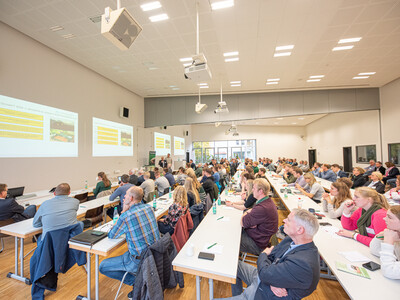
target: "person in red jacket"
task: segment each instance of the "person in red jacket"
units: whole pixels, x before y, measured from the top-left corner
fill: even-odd
[[[345,207],[341,219],[341,223],[344,229],[338,231],[338,235],[354,239],[368,246],[376,234],[384,230],[386,226],[384,219],[386,215],[386,211],[389,207],[387,200],[382,194],[377,193],[374,189],[367,187],[358,187],[355,191],[352,204]],[[352,214],[350,213],[355,206],[359,208]],[[358,230],[358,233],[354,231],[348,231],[351,230]]]

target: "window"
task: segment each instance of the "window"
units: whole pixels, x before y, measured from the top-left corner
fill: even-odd
[[[375,160],[376,162],[376,145],[367,145],[365,146],[356,146],[356,151],[357,163],[367,163],[371,160]]]
[[[203,163],[208,162],[213,158],[219,161],[223,158],[231,159],[232,158],[239,158],[243,160],[245,158],[250,158],[256,161],[256,140],[228,140],[230,141],[225,141],[193,142],[192,147],[192,155],[196,163]]]
[[[389,161],[395,164],[395,165],[399,165],[400,149],[400,143],[395,143],[391,144],[388,144],[389,151],[388,155]]]

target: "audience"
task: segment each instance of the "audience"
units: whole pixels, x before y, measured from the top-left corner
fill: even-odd
[[[139,186],[145,181],[144,177],[144,173],[145,173],[144,169],[140,169],[138,172],[139,177],[138,178],[137,186]]]
[[[354,189],[358,187],[364,186],[364,185],[366,182],[366,177],[364,176],[365,170],[360,167],[354,167],[353,170],[353,174],[351,177],[353,184],[352,188],[354,188]]]
[[[187,193],[187,199],[189,207],[189,208],[196,204],[201,203],[201,201],[199,193],[195,186],[193,179],[189,177],[187,177],[184,184],[184,187]]]
[[[337,182],[341,182],[345,184],[350,188],[348,189],[351,189],[353,185],[353,181],[349,178],[348,177],[345,177],[337,179]]]
[[[202,175],[203,169],[202,164],[198,164],[197,168],[195,170],[192,168],[194,170],[196,177],[201,177]]]
[[[376,170],[380,172],[384,177],[386,169],[386,168],[383,167],[382,162],[378,161],[376,163]]]
[[[140,186],[141,189],[142,187],[144,194],[144,201],[147,202],[152,199],[148,199],[149,192],[150,193],[151,193],[155,191],[155,184],[153,180],[151,179],[150,178],[150,174],[149,172],[145,172],[143,176],[144,180],[144,181]]]
[[[204,189],[205,192],[210,196],[211,200],[216,200],[218,196],[218,195],[215,194],[214,184],[214,177],[212,176],[212,172],[210,168],[204,168],[203,171],[205,179],[202,185]]]
[[[349,187],[345,183],[341,182],[333,182],[330,188],[330,196],[328,193],[324,193],[322,203],[324,212],[328,212],[328,217],[333,219],[340,218],[346,205],[352,204],[352,198]],[[354,207],[352,213],[355,209]],[[330,197],[333,196],[333,199]]]
[[[354,239],[368,246],[375,235],[385,229],[386,225],[383,218],[386,216],[386,210],[389,206],[384,196],[372,189],[367,187],[358,187],[355,191],[352,204],[344,207],[343,213],[341,218],[341,222],[343,229],[338,231],[338,235]],[[356,205],[358,208],[353,214],[352,211]],[[348,230],[355,230],[358,229],[358,233]]]
[[[296,180],[294,183],[288,184],[288,186],[293,187],[301,186],[299,187],[304,188],[305,188],[307,184],[307,183],[304,178],[303,172],[299,167],[293,166],[295,167],[292,167],[294,178],[295,176]]]
[[[157,187],[158,195],[161,196],[169,192],[170,186],[170,185],[167,178],[163,176],[160,176],[160,172],[158,170],[154,172],[156,180],[154,182],[155,186]]]
[[[246,179],[246,191],[241,193],[241,200],[239,201],[237,200],[234,202],[227,200],[226,201],[226,205],[229,207],[233,207],[237,209],[242,210],[248,209],[253,207],[257,200],[253,195],[253,185],[254,181],[252,179],[248,179],[247,181]]]
[[[256,178],[260,178],[267,179],[265,175],[266,173],[266,169],[262,167],[261,167],[256,175]]]
[[[375,162],[374,160],[370,160],[369,162],[369,166],[368,166],[364,168],[365,172],[365,173],[367,176],[371,175],[372,172],[376,171],[376,167]]]
[[[295,183],[296,179],[292,172],[292,166],[290,164],[286,164],[285,166],[285,170],[283,176],[283,178],[288,184]]]
[[[22,221],[28,219],[33,218],[36,212],[36,205],[31,205],[24,209],[24,207],[20,205],[16,202],[15,198],[7,198],[8,187],[7,184],[0,184],[0,220],[5,220],[12,219],[16,222]]]
[[[311,173],[316,177],[318,177],[319,171],[320,173],[321,165],[321,164],[317,162],[315,162],[311,170]]]
[[[383,177],[382,174],[378,171],[373,171],[370,176],[370,180],[363,185],[371,188],[375,190],[379,193],[384,194],[385,190],[385,183],[384,185],[382,181]]]
[[[243,228],[241,238],[240,251],[258,255],[264,249],[270,245],[270,237],[275,234],[278,228],[278,215],[276,206],[273,201],[269,197],[270,186],[266,179],[256,179],[253,183],[253,195],[257,200],[254,207],[250,210],[244,213],[240,221]]]
[[[340,166],[338,164],[334,164],[331,166],[331,170],[336,174],[336,179],[347,177],[348,177],[347,173],[341,170]]]
[[[218,184],[219,184],[220,178],[220,174],[218,173],[218,169],[217,165],[216,165],[212,167],[213,175],[212,175],[214,178],[214,182]]]
[[[127,191],[134,185],[129,182],[130,178],[131,177],[125,174],[121,176],[121,182],[119,187],[110,195],[109,200],[112,201],[119,196],[120,202],[120,204],[116,205],[119,216],[121,214],[123,207],[123,200],[125,197]],[[113,219],[114,209],[115,208],[109,208],[107,211],[107,215],[112,219]]]
[[[137,169],[133,169],[129,170],[129,183],[134,185],[138,185],[138,176],[136,175]]]
[[[323,164],[319,171],[318,176],[318,177],[329,181],[334,182],[337,180],[337,175],[331,170],[331,166],[328,164]]]
[[[385,175],[383,178],[383,182],[386,184],[388,180],[392,179],[396,179],[396,176],[399,175],[400,175],[399,169],[393,164],[395,163],[390,162],[386,162],[385,164],[387,168],[385,174]]]
[[[379,257],[380,257],[381,265],[382,272],[385,277],[392,279],[400,279],[400,210],[400,206],[396,205],[391,207],[387,212],[386,216],[384,219],[387,227],[384,231],[377,234],[371,242],[370,245],[371,253]]]
[[[304,175],[304,178],[307,184],[305,188],[302,188],[299,184],[295,187],[303,194],[315,201],[315,202],[320,203],[323,195],[325,191],[323,187],[318,183],[317,182],[313,174],[312,173],[308,173]]]
[[[186,174],[192,179],[194,187],[195,187],[199,194],[201,202],[204,204],[206,203],[206,193],[202,185],[198,182],[197,177],[194,170],[190,168],[186,170]]]
[[[104,172],[99,172],[98,175],[97,180],[99,181],[96,185],[95,190],[94,188],[93,192],[95,199],[99,193],[106,190],[110,190],[111,188],[111,183]]]
[[[170,186],[173,187],[175,184],[176,183],[174,177],[168,168],[164,168],[163,171],[163,175],[168,181]]]
[[[179,185],[184,185],[186,178],[187,177],[185,169],[183,167],[179,167],[177,176],[176,181]]]

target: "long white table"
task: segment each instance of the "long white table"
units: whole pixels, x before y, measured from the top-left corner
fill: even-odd
[[[373,271],[368,271],[371,278],[370,280],[347,273],[337,270],[335,265],[335,261],[346,262],[346,259],[338,252],[351,251],[356,251],[369,258],[369,260],[379,263],[379,259],[371,254],[368,247],[352,239],[341,237],[326,231],[322,225],[314,238],[314,242],[318,248],[319,252],[321,256],[351,299],[397,299],[400,294],[400,281],[388,279],[383,276],[381,270]],[[304,195],[300,195],[290,194],[286,197],[280,190],[285,183],[283,179],[272,177],[272,173],[267,173],[267,178],[277,194],[289,211],[298,207],[298,199],[303,199],[302,208],[306,209],[313,208],[326,215],[322,210],[322,206]],[[337,219],[331,219],[325,216],[319,222],[327,222],[338,228],[342,228],[340,221]],[[363,262],[352,262],[351,265],[361,266]],[[370,288],[365,288],[367,284]]]
[[[125,243],[125,236],[121,236],[120,238],[115,239],[105,238],[92,246],[92,247],[73,242],[69,242],[70,248],[86,252],[87,254],[87,295],[83,296],[79,295],[76,299],[91,299],[91,255],[94,254],[95,256],[95,299],[98,300],[99,298],[99,255],[106,257]],[[157,220],[162,216],[167,213],[170,206],[173,202],[173,199],[170,199],[168,195],[164,195],[164,196],[157,198],[157,207],[155,213]],[[100,231],[104,225],[98,228]],[[111,222],[105,225],[112,224],[112,220]],[[151,201],[148,205],[152,205]]]
[[[24,239],[31,237],[42,232],[42,228],[37,228],[33,227],[33,219],[28,219],[23,221],[11,224],[6,226],[0,227],[0,232],[15,237],[15,273],[8,273],[7,277],[16,279],[23,282],[27,284],[31,284],[30,278],[24,277]],[[77,213],[77,218],[85,217],[84,216],[87,210],[104,205],[104,209],[114,205],[116,205],[120,202],[119,198],[109,202],[109,196],[99,198],[85,202],[79,206]],[[20,270],[18,273],[18,266],[20,263]]]
[[[187,242],[178,254],[172,263],[175,270],[190,274],[196,275],[196,298],[200,300],[200,277],[209,278],[209,287],[210,299],[213,299],[213,279],[231,283],[236,283],[236,278],[238,262],[241,233],[240,219],[243,213],[242,211],[223,205],[217,207],[217,213],[213,214],[212,207],[210,210]],[[212,244],[216,242],[218,246],[223,246],[222,254],[215,254],[214,262],[197,258],[200,251],[208,252],[204,248],[206,244]],[[222,193],[220,199],[234,201],[241,196],[235,196],[229,192],[228,196]],[[188,256],[186,252],[191,245],[194,245],[194,256]],[[221,217],[225,218],[217,220]]]

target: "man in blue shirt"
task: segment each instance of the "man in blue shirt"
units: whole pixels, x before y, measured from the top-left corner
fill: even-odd
[[[119,215],[121,214],[123,206],[123,200],[125,197],[126,192],[134,185],[129,182],[130,178],[129,175],[125,174],[121,176],[121,182],[119,187],[110,195],[109,200],[112,201],[116,198],[119,197],[120,201],[120,204],[116,206]],[[112,219],[113,219],[114,208],[109,208],[107,211],[107,215]]]
[[[163,170],[163,174],[165,178],[167,178],[168,181],[171,187],[173,187],[175,184],[176,183],[173,175],[169,172],[167,168],[164,168]]]
[[[126,271],[131,272],[124,278],[124,283],[130,285],[134,285],[135,276],[131,274],[137,271],[140,260],[140,256],[142,252],[160,238],[160,234],[158,228],[156,219],[152,207],[146,204],[141,203],[143,196],[143,190],[139,187],[133,186],[125,193],[124,203],[122,213],[117,222],[108,233],[108,238],[113,239],[120,237],[123,234],[125,234],[128,247],[128,251],[120,256],[105,259],[101,263],[99,269],[101,273],[111,278],[116,279],[121,281]]]
[[[318,174],[318,177],[329,181],[334,182],[337,180],[337,175],[331,170],[331,166],[328,164],[323,164]]]

